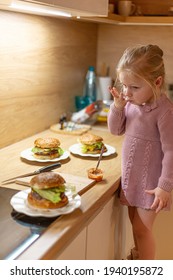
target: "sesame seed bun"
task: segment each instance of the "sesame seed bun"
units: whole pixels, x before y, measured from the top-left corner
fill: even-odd
[[[95,135],[90,133],[86,133],[84,134],[80,137],[79,138],[80,143],[87,145],[91,145],[97,142],[102,142],[103,140],[103,138],[97,135]]]
[[[31,188],[34,187],[38,188],[39,189],[47,189],[62,186],[66,182],[64,178],[59,174],[54,172],[44,172],[35,176],[31,179],[30,184]]]
[[[55,148],[59,146],[60,146],[60,142],[59,139],[55,138],[50,138],[50,137],[48,138],[37,138],[34,143],[35,146],[43,149],[46,148]]]

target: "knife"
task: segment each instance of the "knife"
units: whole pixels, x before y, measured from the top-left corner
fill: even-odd
[[[43,167],[33,172],[28,173],[14,177],[3,181],[0,183],[5,183],[16,179],[21,178],[27,177],[39,174],[45,172],[51,171],[51,170],[61,167],[61,163],[57,162],[59,163],[57,163]]]

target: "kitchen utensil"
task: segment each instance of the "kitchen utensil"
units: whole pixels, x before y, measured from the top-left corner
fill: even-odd
[[[97,173],[97,170],[99,166],[100,162],[102,158],[102,155],[104,151],[104,145],[103,145],[101,150],[99,158],[95,169],[95,173]]]
[[[101,149],[101,150],[98,161],[96,167],[97,168],[91,168],[87,171],[88,175],[88,178],[92,179],[96,181],[102,181],[103,177],[103,171],[100,169],[98,169],[102,156],[102,155],[104,151],[104,147],[105,149],[104,144]]]
[[[2,183],[6,183],[7,182],[12,181],[19,178],[27,177],[39,174],[43,172],[47,172],[60,167],[61,165],[61,163],[57,162],[59,163],[57,163],[43,167],[33,172],[28,173],[14,177],[6,180],[2,181]]]
[[[134,14],[136,10],[136,6],[132,1],[126,0],[128,1],[123,0],[123,1],[120,0],[118,3],[118,14],[124,16],[129,16]]]

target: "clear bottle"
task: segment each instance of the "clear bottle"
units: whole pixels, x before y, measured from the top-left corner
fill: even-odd
[[[96,79],[95,68],[93,66],[89,66],[88,70],[86,75],[84,88],[83,93],[84,98],[85,96],[86,101],[86,105],[88,105],[96,101],[97,97]]]

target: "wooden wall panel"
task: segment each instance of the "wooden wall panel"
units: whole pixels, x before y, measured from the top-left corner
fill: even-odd
[[[132,46],[138,44],[156,44],[160,46],[164,52],[164,56],[166,75],[166,79],[167,83],[173,83],[173,46],[173,26],[120,26],[112,25],[102,24],[99,26],[98,39],[97,68],[98,73],[103,63],[110,67],[110,75],[115,79],[115,68],[118,61],[123,52],[127,47]]]
[[[97,31],[97,25],[93,23],[87,23],[61,19],[1,11],[0,12],[0,80],[0,132],[1,130],[0,145],[1,148],[50,127],[50,125],[58,121],[61,114],[65,112],[69,114],[75,110],[74,100],[74,96],[82,93],[84,78],[89,65],[96,65]]]

